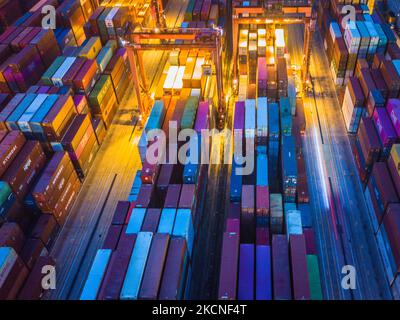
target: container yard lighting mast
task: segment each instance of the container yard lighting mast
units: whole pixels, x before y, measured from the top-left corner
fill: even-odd
[[[239,25],[265,25],[276,24],[283,25],[303,23],[305,24],[304,46],[304,57],[302,73],[302,79],[305,83],[309,78],[309,74],[312,36],[315,30],[316,18],[313,1],[309,0],[305,0],[303,1],[281,1],[282,5],[277,9],[271,10],[261,5],[257,6],[245,6],[241,3],[237,4],[233,4],[232,29],[233,57],[233,61],[237,61],[238,49],[238,41]],[[237,64],[234,63],[234,73],[233,77],[237,82],[238,76]],[[269,2],[264,0],[263,3],[267,4]]]
[[[127,50],[130,64],[133,75],[133,79],[139,107],[141,113],[148,114],[148,109],[141,96],[143,90],[145,96],[149,97],[149,93],[143,61],[143,51],[150,50],[154,50],[171,51],[177,49],[196,49],[210,52],[211,58],[214,63],[216,73],[218,97],[217,118],[218,127],[223,128],[225,120],[225,100],[223,84],[223,76],[221,56],[222,52],[222,47],[221,30],[217,29],[203,28],[158,28],[156,29],[143,29],[133,32],[126,36],[124,40]],[[160,40],[156,44],[154,40]]]

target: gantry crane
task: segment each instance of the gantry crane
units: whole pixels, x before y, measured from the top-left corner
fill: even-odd
[[[148,113],[147,107],[142,98],[142,90],[145,96],[150,96],[143,61],[143,52],[147,50],[155,50],[170,51],[176,49],[195,49],[208,51],[215,66],[217,83],[218,100],[217,113],[217,119],[218,127],[222,128],[224,126],[225,114],[225,100],[223,82],[223,74],[221,57],[222,49],[221,30],[208,28],[160,28],[156,30],[152,29],[142,29],[136,32],[135,31],[125,36],[124,42],[127,49],[130,65],[133,75],[134,86],[138,101],[140,112],[144,114]],[[157,44],[150,40],[160,40]]]
[[[233,6],[232,27],[232,35],[234,70],[233,78],[237,80],[238,76],[237,64],[238,46],[238,39],[239,25],[242,24],[265,25],[276,24],[285,25],[290,24],[305,23],[304,54],[304,58],[302,74],[303,82],[307,81],[309,77],[309,72],[312,35],[315,30],[316,18],[314,7],[311,1],[304,1],[304,7],[295,6],[297,13],[285,13],[291,11],[283,6],[280,13],[271,12],[263,6],[253,6],[249,7],[239,6]],[[310,8],[311,6],[311,10],[306,10]]]

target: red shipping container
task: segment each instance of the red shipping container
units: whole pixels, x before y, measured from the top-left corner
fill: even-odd
[[[97,300],[119,300],[120,294],[125,277],[126,272],[128,267],[131,255],[135,244],[137,234],[125,234],[125,228],[121,232],[121,237],[116,250],[112,255],[105,275],[100,288]]]
[[[291,234],[289,240],[290,248],[292,279],[294,299],[297,300],[310,300],[310,292],[308,271],[307,267],[306,250],[306,246],[305,239],[304,235],[295,235]]]
[[[24,146],[26,140],[22,132],[18,131],[11,131],[3,140],[0,145],[0,176],[2,176],[9,167],[13,161],[17,156]]]
[[[18,199],[22,201],[26,195],[35,179],[40,173],[45,164],[46,159],[43,151],[38,141],[28,141],[24,146],[9,168],[8,168],[3,177],[4,181],[8,182],[11,188],[16,195]]]
[[[18,296],[18,300],[39,300],[43,294],[44,290],[42,286],[42,279],[43,277],[42,270],[44,266],[56,266],[55,261],[50,257],[39,257],[28,277]]]
[[[0,247],[11,247],[18,253],[20,252],[23,247],[25,239],[23,232],[17,223],[11,222],[7,222],[0,227]]]
[[[170,240],[170,234],[154,234],[152,240],[151,245],[144,272],[139,294],[139,299],[152,300],[156,300],[157,298],[161,283],[165,261],[167,256],[169,240]]]

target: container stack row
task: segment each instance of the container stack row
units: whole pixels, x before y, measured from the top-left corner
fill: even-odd
[[[88,275],[80,298],[84,300],[97,299],[101,300],[130,299],[186,299],[190,297],[190,290],[192,263],[194,257],[198,252],[197,244],[199,236],[199,229],[205,222],[202,214],[204,205],[208,171],[208,165],[201,163],[189,154],[186,155],[187,163],[178,162],[166,156],[166,162],[152,161],[144,154],[142,170],[136,174],[128,200],[119,203],[102,249],[98,251]],[[176,123],[178,133],[182,129],[194,129],[196,135],[191,137],[198,145],[202,145],[202,130],[210,129],[210,106],[208,102],[200,100],[194,87],[192,96],[184,97],[180,94],[165,95],[154,103],[141,139],[145,141],[148,133],[155,129],[162,129],[166,136],[168,146],[170,123]],[[146,141],[148,151],[155,141]],[[178,142],[178,150],[184,143]],[[162,157],[160,150],[158,155]]]
[[[83,180],[86,176],[104,139],[119,105],[129,90],[132,80],[126,49],[118,47],[115,34],[119,35],[119,22],[128,20],[124,13],[135,14],[136,10],[146,6],[145,1],[119,6],[112,13],[99,17],[91,17],[97,12],[98,2],[89,0],[85,1],[71,0],[60,0],[23,1],[23,11],[18,19],[8,20],[7,27],[0,35],[0,155],[2,161],[0,176],[0,257],[0,277],[4,280],[0,286],[0,297],[6,299],[39,299],[43,293],[41,282],[42,267],[56,264],[48,254],[55,238],[65,222],[79,192]],[[56,29],[42,29],[42,8],[47,5],[56,7]],[[88,32],[90,22],[101,30],[98,34]],[[105,24],[110,18],[115,24],[115,28]],[[140,14],[148,20],[149,9]],[[0,8],[3,13],[3,6],[11,5],[3,2]],[[19,1],[11,1],[16,7]]]
[[[228,300],[241,299],[249,300],[322,299],[321,279],[319,272],[318,257],[312,225],[312,214],[309,201],[305,163],[302,150],[302,136],[306,129],[303,100],[296,97],[295,85],[292,81],[290,87],[285,55],[285,43],[283,30],[276,28],[272,50],[265,50],[273,54],[269,57],[262,51],[256,50],[257,64],[252,63],[250,40],[256,32],[245,29],[239,35],[242,39],[238,60],[240,72],[255,75],[253,94],[250,89],[242,97],[241,80],[239,80],[239,96],[234,108],[233,117],[234,149],[247,154],[247,163],[243,161],[241,153],[233,155],[230,180],[230,204],[227,212],[222,247],[218,299]],[[249,172],[244,172],[249,162],[253,162],[255,168]],[[250,44],[243,46],[247,36]],[[274,88],[271,85],[270,79],[274,79]]]
[[[387,279],[394,295],[398,295],[400,288],[399,268],[400,264],[399,238],[400,232],[399,224],[400,214],[400,177],[398,168],[400,133],[398,120],[400,115],[400,51],[395,33],[385,21],[378,10],[372,10],[369,1],[367,6],[362,4],[356,5],[357,19],[343,28],[341,19],[338,13],[344,4],[336,1],[324,4],[320,3],[319,8],[321,14],[319,24],[325,36],[325,46],[335,82],[340,86],[344,85],[344,90],[339,90],[339,97],[346,129],[353,136],[350,138],[352,151],[368,208],[368,215],[372,225]]]

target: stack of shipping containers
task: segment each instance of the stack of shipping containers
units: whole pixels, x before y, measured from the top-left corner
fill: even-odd
[[[310,208],[308,202],[306,175],[301,149],[301,135],[305,129],[303,101],[297,101],[293,81],[289,96],[289,81],[285,55],[284,31],[280,29],[272,30],[259,25],[257,30],[245,26],[239,32],[238,64],[239,76],[238,101],[234,104],[233,119],[233,136],[235,145],[250,146],[249,152],[254,161],[254,169],[253,173],[243,175],[238,171],[245,167],[238,155],[233,155],[230,180],[230,204],[227,210],[222,246],[218,299],[255,299],[259,300],[284,299],[322,299],[317,253],[313,236]],[[302,195],[297,191],[298,171],[302,174]],[[258,44],[257,50],[253,49],[254,43]],[[275,35],[272,40],[266,34]],[[258,42],[254,40],[258,34]]]
[[[362,4],[356,4],[357,21],[348,23],[343,31],[340,10],[344,4],[337,1],[331,1],[331,4],[319,4],[320,18],[319,24],[325,36],[326,50],[336,85],[345,87],[338,90],[343,92],[341,102],[343,115],[348,132],[355,135],[351,143],[353,154],[363,188],[368,207],[369,216],[372,224],[387,278],[394,294],[400,290],[400,282],[398,272],[400,263],[398,242],[399,232],[398,223],[400,215],[400,177],[398,168],[399,142],[400,90],[400,56],[395,34],[385,22],[377,10],[372,10],[368,0],[368,7]],[[344,61],[348,59],[344,73]],[[340,40],[344,38],[345,48]]]
[[[152,130],[161,128],[166,135],[167,146],[181,148],[184,142],[168,144],[170,125],[175,122],[178,131],[185,129],[193,129],[196,134],[192,137],[198,146],[204,148],[211,145],[211,141],[202,141],[202,130],[212,129],[212,114],[215,110],[216,83],[214,75],[204,75],[203,68],[211,63],[208,59],[206,52],[199,50],[174,50],[169,53],[168,61],[156,89],[155,101],[141,135],[138,147],[143,165],[142,170],[137,172],[128,201],[120,201],[103,245],[98,251],[86,280],[80,299],[85,300],[97,299],[101,300],[128,299],[188,299],[190,295],[193,263],[196,255],[203,252],[197,248],[199,240],[205,233],[200,231],[207,225],[203,213],[208,175],[208,164],[199,161],[201,155],[205,150],[199,150],[196,161],[191,153],[186,154],[188,162],[184,164],[166,156],[166,163],[160,161],[152,162],[145,155],[152,142],[147,140],[147,134]],[[184,20],[202,22],[213,12],[214,23],[218,23],[212,1],[195,1],[189,3]],[[190,27],[183,21],[181,28]]]
[[[119,105],[129,90],[132,80],[126,49],[118,47],[117,37],[124,33],[129,23],[134,20],[144,26],[152,26],[150,4],[145,1],[120,5],[122,1],[107,1],[107,6],[99,6],[97,1],[62,0],[42,0],[38,1],[10,1],[1,5],[0,66],[0,94],[1,98],[0,121],[0,156],[1,160],[0,181],[1,205],[0,218],[0,246],[1,258],[0,277],[4,280],[0,286],[0,299],[39,299],[43,293],[40,279],[43,266],[56,264],[48,254],[59,231],[65,222],[98,150],[104,139]],[[51,5],[56,8],[56,29],[42,29],[42,6]],[[100,264],[108,257],[106,252],[97,257]]]

